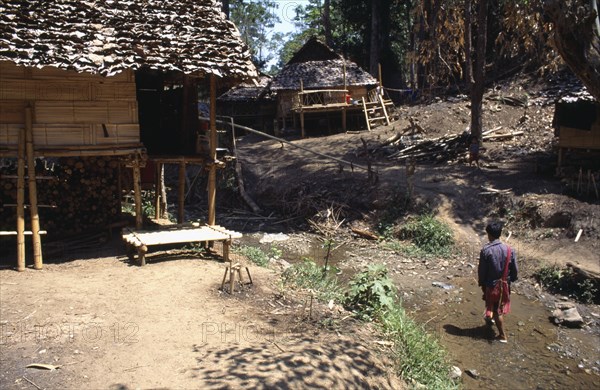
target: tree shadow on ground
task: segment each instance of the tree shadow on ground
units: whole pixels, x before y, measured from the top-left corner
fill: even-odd
[[[193,345],[193,351],[198,354],[197,358],[198,366],[192,369],[194,377],[199,379],[202,388],[213,389],[244,388],[263,389],[343,388],[358,388],[367,389],[398,388],[397,380],[388,376],[377,356],[362,345],[352,340],[331,335],[332,340],[318,340],[310,337],[301,337],[290,339],[275,339],[273,334],[258,334],[261,329],[241,330],[233,335],[229,334],[228,338],[239,337],[260,339],[254,345],[243,347],[235,343],[224,343],[222,347],[209,347],[205,345]]]

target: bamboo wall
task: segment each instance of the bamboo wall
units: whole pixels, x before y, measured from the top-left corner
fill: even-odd
[[[560,127],[559,142],[559,147],[566,148],[570,148],[593,149],[600,150],[600,124],[597,120],[592,126],[590,130],[584,130],[562,126]]]
[[[107,78],[93,74],[71,72],[49,67],[40,69],[17,66],[10,62],[0,62],[0,150],[16,150],[19,130],[24,128],[25,106],[30,103],[33,113],[33,138],[36,149],[82,146],[90,147],[97,146],[101,147],[114,146],[118,150],[119,146],[139,144],[140,138],[136,97],[136,86],[133,71],[129,71]]]

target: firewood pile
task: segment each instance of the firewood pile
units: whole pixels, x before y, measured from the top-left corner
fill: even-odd
[[[109,225],[119,217],[121,204],[118,185],[119,161],[109,157],[74,157],[54,159],[38,160],[36,166],[40,220],[41,228],[47,231],[49,237],[74,234]],[[1,185],[0,190],[0,230],[13,231],[16,226],[17,167],[16,160],[4,160],[4,166],[0,168]],[[28,204],[28,191],[25,191],[25,204]]]
[[[371,152],[386,154],[388,159],[401,160],[412,159],[422,162],[431,162],[438,163],[454,159],[467,151],[469,136],[469,132],[463,132],[462,134],[450,135],[432,139],[424,139],[419,136],[401,136],[396,140],[382,147],[378,147]]]

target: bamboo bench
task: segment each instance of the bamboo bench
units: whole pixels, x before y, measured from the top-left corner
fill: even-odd
[[[134,256],[137,251],[138,257],[138,262],[140,266],[145,265],[145,256],[150,246],[185,243],[208,242],[223,241],[223,257],[224,261],[229,262],[229,246],[233,238],[242,238],[242,233],[228,230],[218,225],[188,225],[178,225],[158,230],[137,230],[130,228],[124,228],[122,231],[122,236],[127,248],[127,255],[131,261],[134,261]]]

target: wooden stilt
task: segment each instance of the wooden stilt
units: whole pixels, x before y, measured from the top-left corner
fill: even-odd
[[[25,237],[24,230],[25,232],[24,206],[25,194],[24,190],[25,182],[25,131],[20,129],[18,137],[18,148],[17,189],[17,207],[16,211],[17,221],[17,270],[21,272],[25,270]]]
[[[343,108],[342,111],[342,129],[345,133],[347,130],[347,112],[346,108]]]
[[[31,225],[33,249],[34,265],[34,269],[42,269],[43,263],[40,230],[40,224],[37,201],[37,190],[34,153],[33,138],[32,115],[31,107],[25,107],[25,131],[28,173],[29,200],[30,206]]]
[[[133,168],[133,185],[134,189],[135,209],[136,225],[136,229],[141,229],[143,224],[142,207],[141,184],[141,175],[139,161],[136,160],[133,165],[132,170]]]
[[[305,120],[304,113],[301,108],[300,111],[300,115],[301,133],[301,138],[305,138]]]
[[[209,139],[210,157],[214,162],[217,158],[216,151],[218,139],[217,140],[216,119],[216,76],[211,74],[210,79],[210,135]],[[208,225],[216,225],[216,164],[211,164],[209,172],[208,185]]]
[[[186,163],[183,161],[179,163],[178,188],[178,223],[184,223],[185,217],[185,192],[186,170]]]
[[[157,220],[161,218],[161,199],[162,185],[160,168],[161,164],[157,161],[155,164],[155,197],[154,201],[155,211],[155,219]]]

